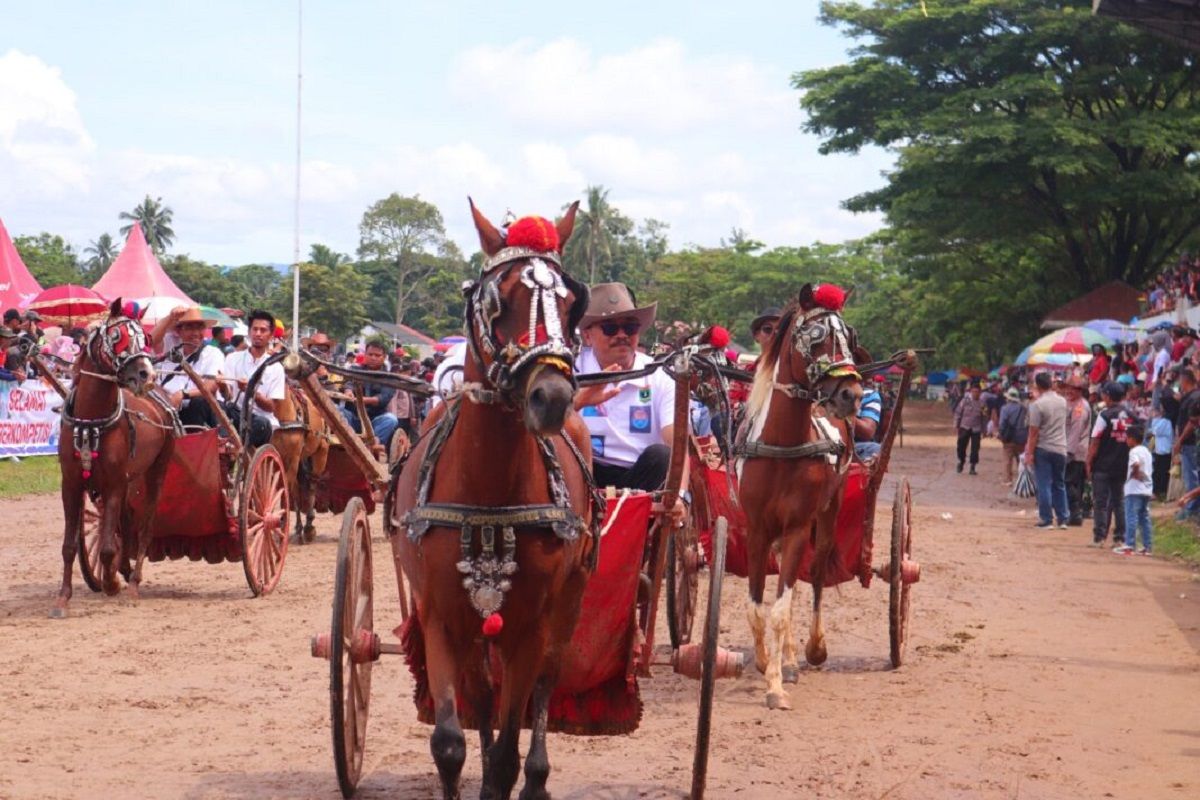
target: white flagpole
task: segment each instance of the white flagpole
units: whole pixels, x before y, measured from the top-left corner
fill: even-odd
[[[294,350],[299,350],[300,264],[300,216],[301,170],[302,70],[302,0],[298,0],[297,57],[296,145],[294,217],[293,284],[292,344]]]

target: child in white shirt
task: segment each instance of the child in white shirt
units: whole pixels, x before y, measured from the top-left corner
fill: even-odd
[[[1114,548],[1114,554],[1129,555],[1134,552],[1137,528],[1141,527],[1142,547],[1137,552],[1142,555],[1150,555],[1152,548],[1152,525],[1149,512],[1149,506],[1153,491],[1152,477],[1153,471],[1151,452],[1143,445],[1144,431],[1140,425],[1132,425],[1126,432],[1126,441],[1130,448],[1129,452],[1127,478],[1124,488],[1126,522],[1124,543]]]

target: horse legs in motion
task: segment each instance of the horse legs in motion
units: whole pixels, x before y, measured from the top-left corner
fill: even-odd
[[[282,426],[274,431],[271,442],[279,452],[283,463],[290,496],[298,498],[296,506],[296,534],[298,542],[311,542],[315,536],[313,479],[325,472],[329,451],[328,428],[324,418],[314,408],[306,395],[290,386],[284,398],[276,402],[276,415]]]

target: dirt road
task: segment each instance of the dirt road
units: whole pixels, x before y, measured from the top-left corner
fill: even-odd
[[[893,481],[907,474],[914,489],[916,549],[924,571],[915,591],[908,664],[894,672],[887,667],[886,587],[851,584],[825,595],[829,661],[823,669],[803,669],[791,691],[794,711],[767,712],[762,681],[754,671],[719,686],[708,796],[716,798],[1200,798],[1200,583],[1185,569],[1160,561],[1089,549],[1087,530],[1035,532],[1032,504],[1009,497],[999,483],[999,446],[985,445],[980,477],[954,474],[949,424],[945,409],[916,406],[881,497],[878,526],[887,531]],[[3,503],[0,551],[0,798],[338,798],[330,753],[326,664],[308,656],[308,634],[328,627],[337,519],[323,519],[317,544],[291,550],[279,589],[266,599],[249,599],[240,564],[152,563],[140,604],[93,595],[77,580],[71,619],[47,619],[59,575],[61,515],[57,497],[40,495]],[[556,798],[684,797],[689,784],[697,684],[662,671],[641,685],[646,707],[641,729],[622,739],[551,737],[551,788]],[[375,670],[366,762],[359,797],[432,797],[437,792],[426,727],[415,722],[408,671],[399,659],[384,660]],[[749,648],[744,580],[726,580],[722,630],[728,646]],[[385,542],[376,544],[377,629],[400,620]],[[480,769],[473,737],[464,782],[465,796],[477,795]],[[807,602],[796,616],[803,636],[808,624]]]

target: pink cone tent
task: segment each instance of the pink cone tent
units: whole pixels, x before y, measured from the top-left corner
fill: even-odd
[[[151,250],[138,223],[134,223],[123,249],[118,257],[92,288],[96,292],[110,301],[119,298],[131,299],[156,296],[177,298],[186,305],[196,305],[166,274]]]
[[[0,311],[16,307],[24,307],[38,294],[43,290],[25,266],[1,220],[0,222]]]

